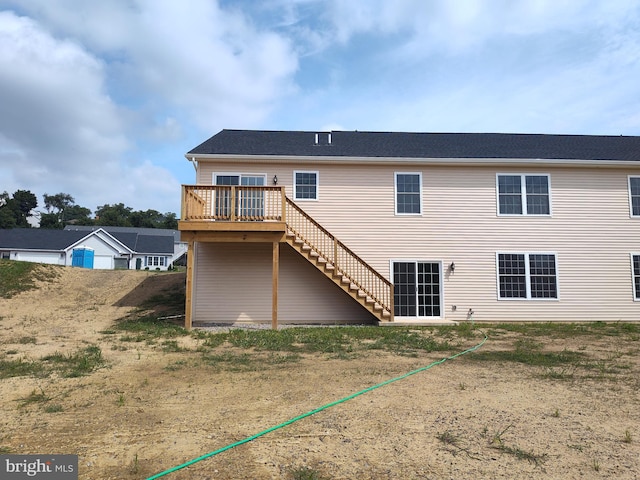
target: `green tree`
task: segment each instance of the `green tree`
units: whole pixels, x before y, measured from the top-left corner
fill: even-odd
[[[86,225],[91,225],[94,223],[90,216],[91,214],[91,210],[87,208],[76,205],[71,205],[66,209],[64,213],[63,220],[65,224]]]
[[[30,228],[31,226],[28,221],[28,217],[30,217],[33,209],[37,208],[37,197],[31,192],[27,190],[17,190],[11,197],[6,191],[0,195],[0,228],[16,228],[14,227]]]
[[[60,193],[53,195],[49,195],[45,193],[43,197],[47,213],[42,213],[40,219],[40,228],[63,229],[66,224],[76,224],[85,225],[92,224],[91,214],[91,210],[77,205],[76,206],[74,198],[70,195],[65,193]]]
[[[151,209],[144,211],[135,211],[131,208],[120,203],[113,205],[108,205],[99,206],[96,210],[94,224],[102,226],[124,226],[142,228],[160,228],[177,229],[177,219],[175,213],[167,213],[163,214],[156,210]]]
[[[176,213],[168,212],[164,214],[164,218],[162,224],[160,228],[177,230],[178,228],[178,221]]]
[[[113,205],[105,204],[96,208],[94,224],[101,226],[125,226],[129,227],[133,226],[130,219],[133,208],[127,207],[122,203]]]

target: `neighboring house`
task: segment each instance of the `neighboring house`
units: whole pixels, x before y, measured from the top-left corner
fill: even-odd
[[[23,261],[99,269],[134,269],[167,270],[174,251],[174,237],[145,235],[125,232],[116,232],[110,233],[101,228],[89,231],[81,230],[52,230],[35,228],[27,229],[20,228],[0,230],[0,258]]]
[[[180,237],[180,231],[171,229],[147,228],[108,226],[90,226],[68,225],[64,230],[87,231],[92,231],[102,229],[110,234],[115,235],[126,233],[139,235],[143,238],[148,236],[152,237],[161,236],[167,236],[173,238],[173,254],[167,260],[167,265],[186,265],[185,259],[187,248],[187,243],[182,241]],[[146,263],[153,263],[147,259]]]
[[[196,186],[183,186],[180,231],[192,254],[188,256],[186,326],[216,322],[347,323],[413,324],[458,321],[635,321],[640,320],[640,137],[562,135],[264,131],[223,130],[185,155],[196,167]]]

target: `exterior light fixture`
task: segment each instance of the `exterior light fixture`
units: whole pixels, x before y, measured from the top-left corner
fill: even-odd
[[[277,185],[278,181],[278,179],[277,175],[274,175],[273,180],[273,184],[276,185]]]
[[[455,266],[456,268],[455,262],[451,262],[451,264],[449,266],[450,271],[453,272],[455,271]]]

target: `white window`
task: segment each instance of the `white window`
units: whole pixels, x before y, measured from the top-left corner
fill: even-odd
[[[294,171],[294,200],[318,200],[319,174],[317,171]]]
[[[533,175],[525,174],[497,174],[497,189],[498,211],[499,215],[551,215],[550,188],[550,179],[548,174],[537,174]]]
[[[422,174],[409,172],[395,172],[395,213],[399,215],[420,215],[422,212]]]
[[[165,261],[166,257],[162,256],[149,256],[145,257],[145,266],[152,267],[165,266]]]
[[[497,253],[498,299],[558,299],[556,255],[552,253]]]
[[[264,215],[264,192],[259,189],[240,189],[236,190],[235,206],[235,215],[239,217],[258,219]],[[230,186],[246,186],[250,187],[266,185],[266,174],[217,173],[213,175],[213,185]],[[231,189],[226,190],[217,190],[213,204],[213,214],[216,219],[227,219],[231,213]]]
[[[640,217],[640,176],[629,176],[628,179],[629,187],[629,191],[630,213],[632,217]]]
[[[634,300],[640,301],[640,254],[631,254],[632,268],[632,277],[634,292]]]

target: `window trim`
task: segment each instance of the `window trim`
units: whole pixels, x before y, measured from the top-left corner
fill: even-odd
[[[319,201],[319,171],[305,170],[293,170],[293,190],[294,200],[299,201]],[[316,178],[315,187],[316,185],[316,193],[315,198],[306,198],[298,197],[296,178],[296,175],[299,173],[315,174]]]
[[[265,186],[267,185],[267,173],[251,173],[229,172],[212,172],[212,185],[214,186],[218,185],[216,182],[216,176],[227,176],[229,177],[234,176],[238,176],[240,184],[237,186],[242,186],[241,181],[242,183],[242,177],[263,177]]]
[[[557,252],[545,251],[497,251],[495,256],[496,276],[496,292],[498,301],[547,301],[556,302],[560,300],[560,284],[559,280],[560,274],[558,267],[558,257]],[[526,297],[500,297],[500,283],[499,260],[500,255],[525,255],[525,289]],[[531,280],[529,255],[554,255],[555,270],[556,298],[534,297],[531,296]]]
[[[517,173],[497,172],[496,177],[495,189],[496,195],[496,208],[497,216],[502,217],[524,217],[528,216],[533,217],[553,217],[553,211],[552,196],[551,175],[548,173]],[[547,177],[548,192],[549,210],[549,214],[540,214],[528,213],[527,210],[526,176],[542,176]],[[500,202],[499,179],[500,176],[519,176],[520,180],[521,190],[520,194],[522,209],[522,213],[518,214],[500,212]]]
[[[635,218],[640,219],[640,214],[636,215],[634,215],[633,210],[633,203],[632,201],[633,197],[631,191],[631,180],[632,178],[640,180],[640,175],[628,175],[627,187],[628,191],[629,211],[630,218]]]
[[[396,216],[423,216],[423,191],[422,172],[409,172],[399,171],[394,173],[394,212]],[[419,180],[419,203],[420,211],[416,213],[402,213],[398,212],[398,175],[417,175]]]
[[[167,256],[159,255],[145,255],[145,267],[163,267],[168,266]]]
[[[636,291],[636,277],[640,278],[640,275],[636,276],[634,269],[634,257],[639,257],[640,261],[640,253],[631,252],[630,256],[630,260],[631,274],[632,283],[633,297],[634,302],[640,302],[640,289]]]

